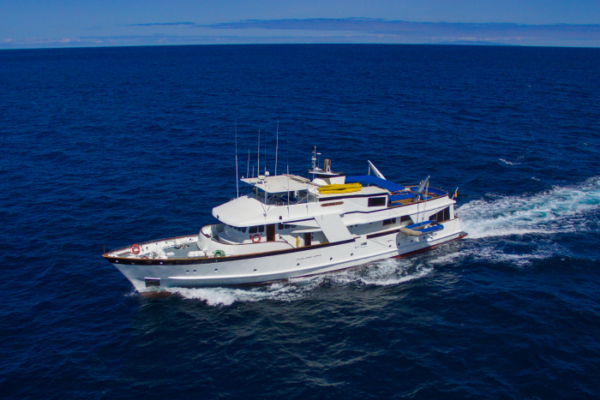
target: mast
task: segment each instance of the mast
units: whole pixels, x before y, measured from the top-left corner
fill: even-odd
[[[236,198],[239,198],[239,183],[238,164],[237,144],[237,122],[235,125],[235,153],[236,173]]]
[[[278,152],[278,137],[279,119],[277,122],[276,145],[276,152],[275,163],[275,167],[274,176],[278,175],[277,174],[277,170]]]

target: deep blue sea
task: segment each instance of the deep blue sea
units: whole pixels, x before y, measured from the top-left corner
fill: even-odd
[[[600,49],[449,46],[368,45],[250,45],[9,50],[0,50],[0,399],[388,399],[393,398],[442,399],[543,399],[600,398]],[[458,192],[458,214],[469,237],[411,258],[384,260],[341,272],[259,286],[177,290],[167,298],[143,298],[101,255],[104,250],[148,240],[195,233],[213,221],[210,209],[235,197],[235,131],[237,126],[240,177],[257,164],[258,130],[264,151],[260,163],[274,173],[276,139],[279,134],[278,171],[306,175],[313,146],[333,163],[333,169],[363,175],[370,159],[388,179],[401,183],[420,181],[430,174],[432,185]]]

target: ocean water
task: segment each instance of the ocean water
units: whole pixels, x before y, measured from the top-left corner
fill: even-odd
[[[196,398],[320,398],[491,398],[540,399],[600,397],[600,95],[600,49],[443,46],[312,45],[202,46],[0,51],[0,259],[0,397],[13,399]],[[351,270],[253,287],[180,289],[167,298],[143,298],[100,254],[107,249],[147,240],[197,232],[205,224],[212,223],[211,208],[235,197],[235,135],[237,129],[240,176],[257,165],[258,130],[262,147],[261,164],[271,171],[306,174],[313,146],[333,162],[333,169],[365,174],[370,159],[388,179],[401,183],[416,182],[431,174],[432,184],[453,192],[458,187],[458,212],[469,238],[410,258],[382,260]],[[279,149],[275,168],[277,131]]]

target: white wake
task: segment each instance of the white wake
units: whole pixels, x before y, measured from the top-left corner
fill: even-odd
[[[589,231],[587,214],[596,210],[600,207],[600,178],[596,177],[588,180],[581,185],[569,187],[555,187],[551,190],[530,196],[514,196],[498,197],[491,201],[477,200],[465,204],[458,209],[458,214],[462,222],[463,230],[469,234],[468,238],[474,239],[497,236],[532,234],[548,234],[579,231],[584,232]]]

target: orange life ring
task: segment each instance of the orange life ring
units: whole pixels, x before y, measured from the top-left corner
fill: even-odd
[[[261,241],[261,236],[258,234],[256,234],[252,236],[252,241],[253,243],[257,243]]]
[[[140,253],[141,249],[139,245],[138,244],[134,244],[133,246],[132,244],[131,251],[132,253],[137,255],[138,254]]]

